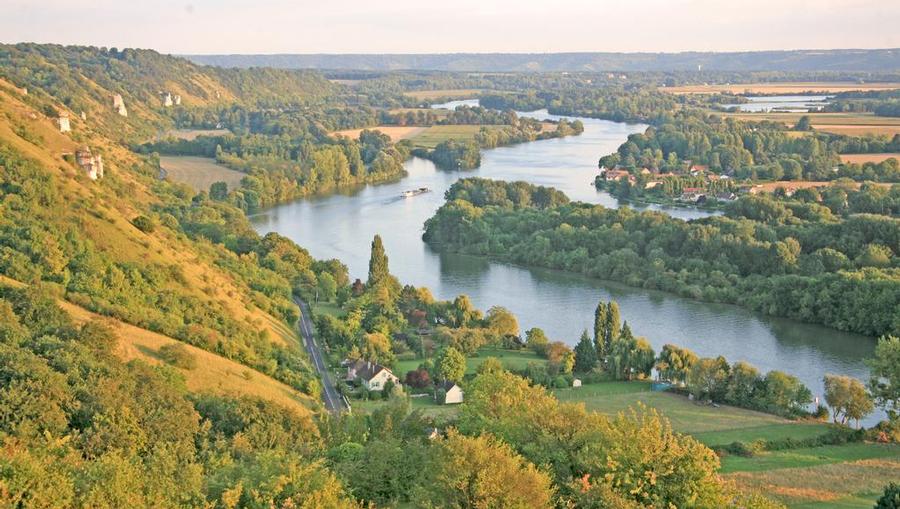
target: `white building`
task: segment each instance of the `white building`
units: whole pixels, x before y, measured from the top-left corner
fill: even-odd
[[[362,386],[371,391],[382,391],[389,380],[398,385],[400,380],[387,368],[378,364],[368,361],[358,360],[349,364],[347,368],[347,375],[346,379],[349,381],[357,381]]]
[[[464,393],[460,386],[455,383],[450,381],[447,381],[437,386],[444,390],[446,395],[443,404],[458,404],[463,402],[464,398]]]

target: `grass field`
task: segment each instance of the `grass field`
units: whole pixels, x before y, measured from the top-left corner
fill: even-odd
[[[316,404],[311,398],[264,374],[233,361],[190,345],[184,344],[197,361],[193,369],[178,369],[185,377],[187,387],[190,392],[208,393],[237,396],[246,395],[262,398],[292,409],[303,415],[307,415]],[[102,317],[68,302],[59,303],[78,322],[100,319],[113,327],[119,339],[117,355],[124,361],[139,359],[152,364],[163,364],[158,352],[162,346],[180,342],[166,336],[119,321]]]
[[[875,153],[871,154],[843,154],[840,156],[842,161],[846,163],[851,163],[860,164],[868,162],[872,162],[879,163],[890,158],[894,158],[900,160],[900,153]]]
[[[427,148],[433,148],[443,141],[450,140],[470,140],[474,139],[475,134],[479,132],[481,128],[486,126],[476,125],[439,125],[429,127],[411,139],[416,146]]]
[[[461,99],[477,96],[482,91],[479,89],[441,89],[437,90],[432,90],[410,91],[404,92],[405,95],[421,100],[426,100],[446,98]]]
[[[830,446],[765,453],[752,458],[724,457],[722,470],[726,478],[743,487],[759,490],[793,508],[871,508],[887,483],[900,479],[900,446],[868,443],[856,443],[837,446]]]
[[[193,140],[200,136],[222,136],[230,133],[230,131],[226,129],[177,129],[168,131],[164,135],[164,137],[173,137],[177,139],[189,140]]]
[[[691,94],[728,92],[735,94],[790,94],[813,93],[833,93],[849,91],[890,90],[900,88],[900,83],[865,83],[861,84],[850,82],[784,82],[779,83],[730,84],[724,85],[689,85],[674,87],[660,87],[659,90],[675,94]]]
[[[216,163],[214,159],[201,157],[185,156],[160,156],[160,167],[165,170],[167,178],[173,181],[187,184],[197,191],[208,190],[213,183],[221,181],[226,182],[229,189],[234,189],[240,186],[240,182],[247,175]]]

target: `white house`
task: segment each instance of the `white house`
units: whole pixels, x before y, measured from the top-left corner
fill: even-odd
[[[581,380],[576,378],[576,379],[573,380],[572,387],[574,388],[578,388],[582,386],[582,382]]]
[[[447,381],[437,386],[440,388],[444,389],[446,395],[445,397],[444,404],[455,404],[462,403],[464,399],[464,393],[460,386],[455,383],[450,381]]]
[[[347,365],[347,375],[346,379],[349,381],[357,381],[369,391],[382,391],[388,381],[399,384],[399,379],[387,368],[378,364],[368,361],[358,360]]]

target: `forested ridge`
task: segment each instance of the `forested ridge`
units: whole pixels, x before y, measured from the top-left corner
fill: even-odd
[[[900,279],[898,249],[900,242],[900,219],[877,214],[857,214],[839,218],[819,205],[786,204],[765,196],[744,197],[732,206],[725,217],[713,217],[685,222],[657,212],[636,212],[628,208],[612,209],[581,203],[570,203],[556,192],[552,201],[538,197],[552,192],[526,184],[464,179],[454,184],[446,195],[447,202],[426,224],[424,240],[452,251],[490,256],[511,262],[569,270],[597,277],[621,281],[634,286],[664,290],[699,299],[739,304],[775,316],[784,316],[870,335],[900,333]]]

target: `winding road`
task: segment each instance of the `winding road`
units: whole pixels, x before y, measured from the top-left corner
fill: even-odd
[[[298,326],[304,341],[307,351],[315,366],[321,378],[323,390],[322,394],[324,403],[327,409],[331,412],[337,414],[349,410],[343,398],[338,392],[329,374],[320,349],[314,338],[314,327],[310,318],[311,314],[308,305],[298,297],[294,296],[294,300],[301,310],[301,317]]]

